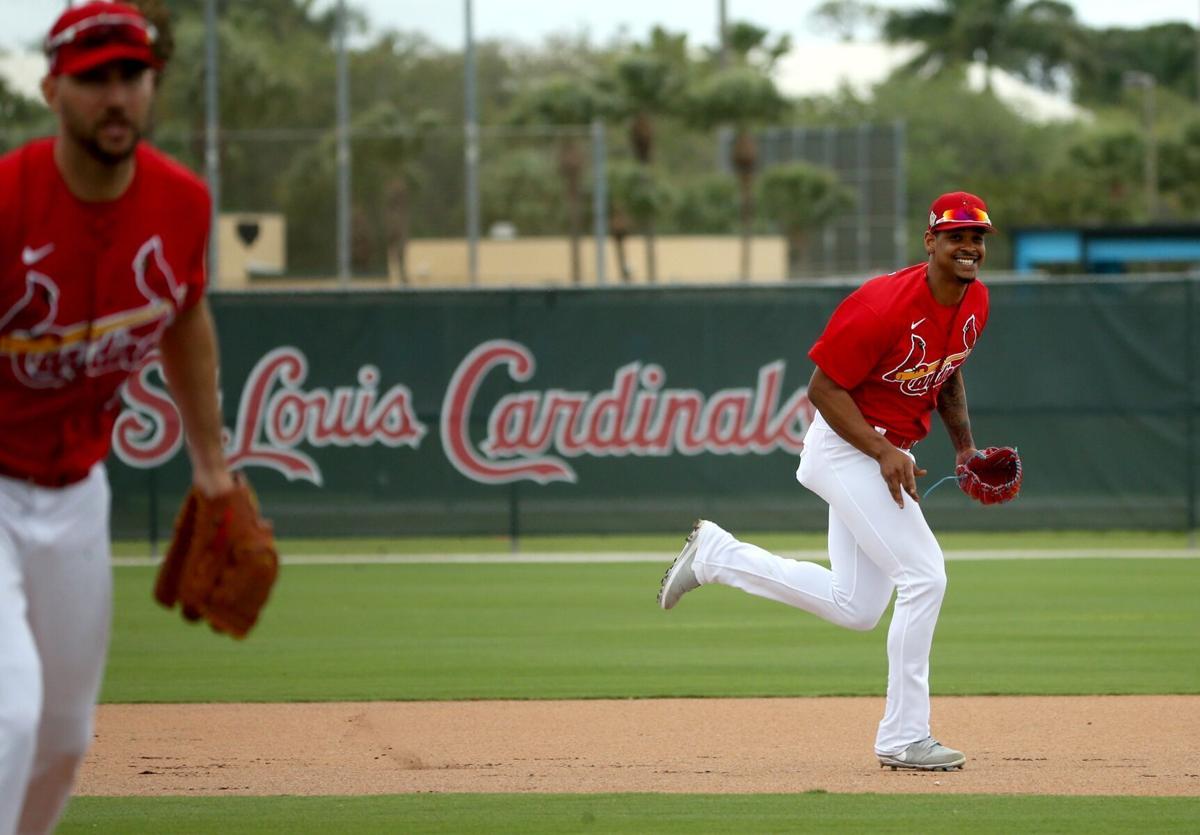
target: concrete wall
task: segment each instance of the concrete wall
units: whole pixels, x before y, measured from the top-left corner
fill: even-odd
[[[567,238],[533,237],[510,240],[481,240],[478,248],[480,285],[531,286],[570,284],[570,250]],[[659,283],[729,282],[739,277],[740,240],[735,236],[659,236],[656,248]],[[468,274],[468,247],[463,239],[423,239],[410,242],[407,254],[409,282],[412,286],[465,286]],[[785,239],[777,236],[759,236],[752,239],[750,278],[755,281],[781,281],[786,274],[787,256]],[[647,274],[644,241],[639,237],[630,237],[624,244],[633,284],[645,284]],[[596,260],[594,238],[584,238],[580,248],[582,284],[596,285]],[[605,249],[606,284],[622,284],[615,245],[610,239]],[[391,283],[399,283],[399,268],[393,256],[388,270]]]

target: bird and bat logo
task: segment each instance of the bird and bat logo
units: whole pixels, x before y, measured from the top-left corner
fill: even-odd
[[[179,282],[165,256],[162,238],[155,234],[140,246],[130,265],[140,305],[74,321],[62,321],[62,291],[59,284],[41,264],[55,251],[52,242],[36,248],[25,246],[21,254],[26,273],[20,297],[6,303],[0,296],[0,355],[8,358],[15,378],[32,389],[60,388],[82,377],[99,377],[111,372],[135,370],[155,347],[186,298],[187,288]]]

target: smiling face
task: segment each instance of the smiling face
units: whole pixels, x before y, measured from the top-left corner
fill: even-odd
[[[929,266],[931,277],[941,281],[952,281],[960,285],[965,285],[975,281],[986,256],[985,236],[988,230],[982,227],[963,227],[954,229],[925,233],[925,248],[930,257]]]

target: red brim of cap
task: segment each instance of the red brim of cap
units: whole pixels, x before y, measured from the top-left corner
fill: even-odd
[[[995,228],[990,224],[984,223],[977,221],[949,221],[930,227],[930,231],[937,232],[965,228],[977,228],[982,229],[988,232],[994,232]]]
[[[161,65],[150,46],[121,43],[111,43],[102,46],[86,49],[73,49],[68,45],[61,48],[52,65],[51,75],[78,75],[105,64],[117,61],[136,61],[158,70]]]

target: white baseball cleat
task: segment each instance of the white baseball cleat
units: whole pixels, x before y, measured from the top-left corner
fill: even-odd
[[[881,767],[889,766],[894,770],[899,768],[936,771],[944,771],[962,768],[965,762],[965,755],[961,752],[943,745],[930,736],[925,739],[914,742],[895,755],[877,755]]]
[[[697,520],[685,542],[684,547],[664,574],[657,599],[660,607],[665,610],[673,608],[684,594],[700,586],[693,568],[694,560],[699,548],[699,535],[702,525],[706,524],[706,520]]]

